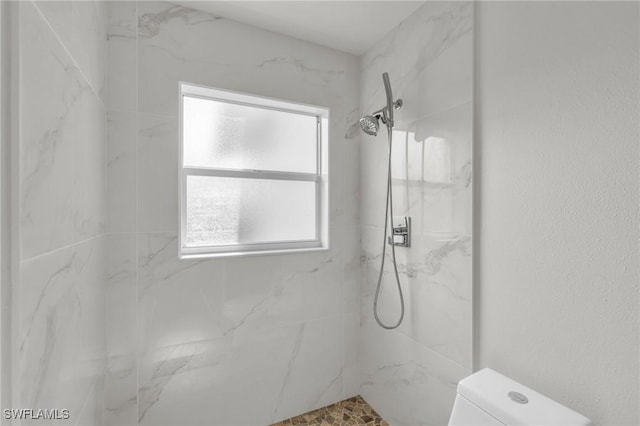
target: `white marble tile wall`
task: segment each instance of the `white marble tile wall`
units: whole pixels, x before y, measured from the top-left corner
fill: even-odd
[[[99,237],[21,262],[21,312],[20,325],[22,337],[19,350],[20,354],[21,403],[26,407],[41,408],[68,408],[72,417],[67,424],[77,424],[81,417],[89,417],[100,420],[102,413],[101,407],[86,408],[88,398],[102,398],[105,371],[104,306],[104,282],[102,272],[104,265],[104,237]]]
[[[105,225],[104,152],[104,104],[88,78],[85,69],[81,67],[46,20],[38,5],[26,1],[20,9],[21,78],[25,82],[21,87],[21,115],[24,119],[21,129],[20,170],[20,203],[21,257],[28,258],[42,254],[62,246],[76,243],[103,233]],[[79,51],[94,50],[96,41],[87,37],[87,45],[76,47]],[[67,27],[76,28],[75,20]]]
[[[440,424],[447,419],[456,381],[470,370],[471,259],[471,4],[430,2],[361,59],[164,2],[25,2],[20,4],[21,92],[20,226],[21,244],[21,397],[25,404],[70,407],[70,424],[174,424],[179,423],[248,424],[273,422],[361,392],[393,424]],[[331,107],[331,250],[325,253],[200,261],[177,260],[176,112],[178,79]],[[407,319],[399,331],[383,332],[371,320],[371,302],[379,258],[384,177],[385,144],[381,137],[360,146],[341,137],[361,113],[378,108],[384,102],[380,74],[389,71],[396,94],[406,102],[398,117],[396,153],[394,184],[397,212],[414,218],[414,248],[398,252],[407,300]],[[398,312],[387,276],[380,309],[386,319]],[[234,38],[233,49],[224,40]]]
[[[28,408],[68,408],[71,417],[59,424],[101,424],[106,361],[104,288],[106,207],[105,110],[104,103],[106,40],[106,8],[104,2],[25,2],[14,2],[19,17],[18,32],[20,96],[19,178],[14,187],[19,199],[19,273],[19,299],[17,328],[20,342],[14,353],[19,365],[19,399],[14,406]]]
[[[446,420],[457,380],[469,372],[471,349],[471,3],[428,3],[361,59],[165,2],[86,2],[20,2],[21,139],[20,144],[20,336],[21,398],[26,406],[67,406],[73,414],[68,424],[267,424],[361,393],[393,424],[441,424]],[[219,260],[177,260],[177,86],[179,80],[331,107],[331,250],[321,253]],[[360,137],[350,126],[363,113],[379,108],[384,101],[380,73],[388,70],[397,96],[406,100],[398,118],[395,171],[396,211],[414,218],[414,248],[398,253],[408,303],[406,323],[396,332],[381,331],[371,320],[371,303],[380,250],[386,144],[382,136],[361,145],[344,139]],[[388,276],[380,305],[384,319],[398,313]]]
[[[389,73],[395,97],[404,99],[404,107],[396,113],[393,157],[394,214],[412,216],[412,248],[397,248],[400,276],[406,303],[405,320],[397,330],[383,331],[374,321],[372,311],[373,297],[380,267],[383,233],[387,151],[386,130],[382,129],[377,138],[349,133],[361,141],[360,185],[363,267],[361,319],[361,395],[393,425],[445,425],[454,400],[456,382],[471,371],[471,312],[472,306],[471,241],[472,56],[473,3],[469,2],[428,2],[361,57],[361,110],[364,115],[382,107],[386,101],[381,76],[384,71]],[[387,263],[379,302],[380,316],[389,324],[399,316],[399,303],[391,265]]]
[[[106,379],[105,424],[119,425],[232,424],[268,424],[357,394],[360,382],[358,342],[360,311],[359,147],[344,138],[346,126],[358,114],[360,61],[353,56],[165,2],[109,2],[107,79],[108,131],[108,257],[107,318],[108,373]],[[318,253],[209,260],[179,260],[177,256],[178,208],[177,182],[178,164],[177,116],[179,80],[328,107],[331,115],[330,140],[331,193],[330,250]]]
[[[138,150],[138,130],[139,126],[137,108],[138,33],[137,29],[138,3],[134,2],[110,2],[107,6],[107,177],[107,228],[108,232],[106,309],[107,313],[107,352],[108,356],[103,419],[105,425],[136,425],[138,418],[138,356],[139,340],[138,323],[138,213],[139,209]]]

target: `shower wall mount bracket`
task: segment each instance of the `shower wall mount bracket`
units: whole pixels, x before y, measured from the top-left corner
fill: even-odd
[[[388,236],[388,244],[393,245],[399,247],[404,247],[409,248],[411,244],[411,217],[407,216],[394,216],[392,219],[392,235]]]

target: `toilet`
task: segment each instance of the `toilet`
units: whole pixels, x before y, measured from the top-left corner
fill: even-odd
[[[593,424],[589,419],[570,409],[489,368],[485,368],[460,381],[457,387],[457,393],[448,426],[500,426],[504,425],[523,426],[585,426]]]

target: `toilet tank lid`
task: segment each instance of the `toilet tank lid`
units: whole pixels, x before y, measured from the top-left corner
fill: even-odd
[[[544,425],[553,426],[586,426],[591,424],[589,419],[551,399],[489,368],[485,368],[460,381],[458,385],[457,392],[502,422],[508,425],[519,426],[533,425],[540,426]],[[516,392],[525,396],[528,401],[524,404],[519,395],[508,396],[510,392]],[[513,399],[521,401],[516,403]]]

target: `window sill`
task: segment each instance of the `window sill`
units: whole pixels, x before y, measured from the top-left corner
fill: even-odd
[[[198,260],[209,259],[224,258],[245,257],[282,255],[301,254],[328,251],[329,249],[328,245],[324,246],[305,248],[277,249],[269,250],[241,251],[218,252],[198,253],[179,253],[179,260]]]

